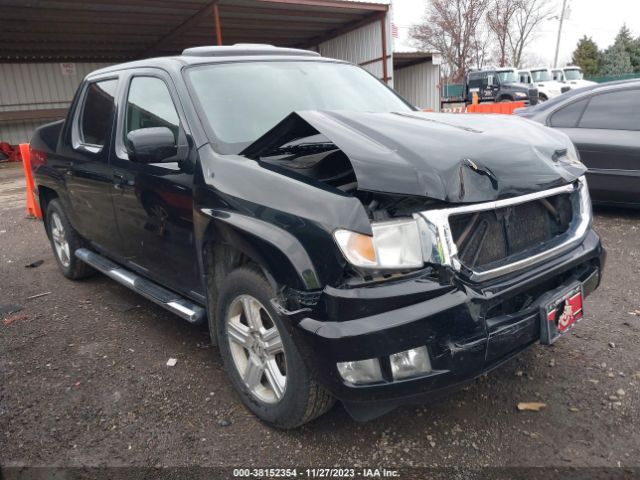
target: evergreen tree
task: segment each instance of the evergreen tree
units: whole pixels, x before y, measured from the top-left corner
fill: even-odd
[[[628,52],[629,53],[631,62],[635,72],[640,72],[640,36],[632,41],[629,47]]]
[[[602,61],[601,74],[611,76],[627,74],[633,72],[633,64],[632,66],[629,53],[626,51],[622,42],[617,41],[602,54]]]
[[[621,44],[629,55],[633,67],[633,71],[640,71],[640,38],[634,39],[630,30],[624,23],[615,39],[614,44]]]
[[[584,36],[579,41],[576,48],[573,53],[572,58],[572,64],[580,66],[584,74],[587,76],[598,75],[600,68],[600,54],[596,43],[590,37]]]

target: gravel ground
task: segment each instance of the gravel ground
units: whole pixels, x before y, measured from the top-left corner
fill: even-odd
[[[319,419],[295,431],[283,432],[266,427],[243,407],[224,374],[217,350],[210,346],[207,329],[194,327],[102,276],[79,282],[68,281],[59,273],[41,222],[25,218],[23,182],[19,166],[0,164],[0,305],[17,304],[24,308],[16,314],[0,313],[0,465],[106,466],[187,465],[234,466],[449,466],[464,467],[497,466],[638,466],[640,457],[640,363],[637,356],[640,349],[640,212],[617,210],[596,210],[595,225],[609,253],[603,284],[586,302],[587,316],[571,334],[550,348],[538,345],[465,389],[424,407],[402,408],[367,424],[353,422],[340,405]],[[516,404],[523,401],[545,402],[548,407],[538,412],[517,412]],[[45,262],[34,269],[24,266],[40,259]],[[174,368],[165,365],[170,356],[178,359]]]

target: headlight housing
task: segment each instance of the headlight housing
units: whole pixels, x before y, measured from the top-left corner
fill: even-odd
[[[527,94],[523,92],[516,92],[514,93],[515,97],[520,98],[526,98],[527,96]]]
[[[334,238],[345,258],[356,267],[372,269],[392,269],[399,270],[404,269],[419,268],[423,266],[422,252],[418,225],[415,219],[397,220],[371,223],[373,236],[364,235],[359,233],[341,229],[334,232]]]

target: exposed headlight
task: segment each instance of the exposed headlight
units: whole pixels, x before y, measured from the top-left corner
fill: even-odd
[[[523,92],[514,92],[515,97],[520,98],[526,98],[527,96],[527,94]]]
[[[379,362],[377,358],[355,361],[341,362],[337,363],[337,368],[342,378],[347,382],[355,385],[373,383],[383,381],[383,377],[381,371]]]
[[[365,235],[347,230],[335,230],[334,235],[335,240],[346,259],[353,265],[358,267],[376,269],[398,269],[419,268],[423,266],[422,252],[420,240],[420,235],[417,222],[413,219],[398,220],[372,223],[372,236]]]

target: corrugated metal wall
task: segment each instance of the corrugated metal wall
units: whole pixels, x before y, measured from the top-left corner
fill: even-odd
[[[31,63],[27,64],[12,63],[8,64],[0,64],[0,112],[65,108],[70,104],[77,87],[84,76],[92,71],[108,65],[107,63],[76,63],[71,65],[56,63]],[[56,118],[43,118],[39,120],[0,122],[0,141],[4,141],[14,144],[29,141],[33,130],[40,125]]]
[[[440,95],[438,87],[439,81],[439,65],[434,65],[430,62],[425,62],[419,64],[397,70],[394,72],[395,80],[394,85],[397,92],[414,105],[422,109],[431,109],[438,112],[440,108]]]
[[[382,32],[380,20],[319,44],[319,52],[322,56],[344,60],[358,65],[367,62],[363,67],[379,78],[383,79],[382,46]],[[387,69],[389,80],[388,84],[393,87],[392,46],[389,16],[386,16]]]

